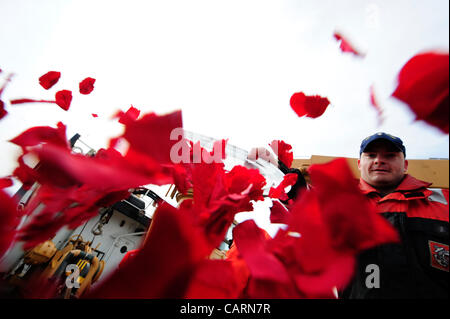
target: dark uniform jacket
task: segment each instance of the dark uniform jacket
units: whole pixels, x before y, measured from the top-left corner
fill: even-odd
[[[395,191],[383,197],[372,187],[360,179],[360,188],[365,195],[376,204],[379,213],[383,215],[398,231],[401,239],[400,243],[382,245],[363,252],[358,257],[357,270],[353,281],[343,294],[344,298],[433,298],[448,298],[449,280],[449,193],[448,189],[429,189],[431,184],[407,175]]]

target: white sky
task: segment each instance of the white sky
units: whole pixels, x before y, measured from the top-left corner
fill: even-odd
[[[245,149],[257,146],[266,146],[274,139],[281,139],[293,146],[295,158],[301,158],[319,155],[356,157],[363,138],[377,131],[385,131],[401,137],[405,141],[408,158],[449,158],[448,136],[423,123],[417,122],[406,106],[390,97],[395,87],[398,70],[414,55],[421,51],[432,49],[449,49],[449,2],[445,0],[388,0],[382,1],[340,0],[268,1],[264,0],[122,1],[0,0],[0,56],[1,80],[10,72],[16,74],[2,96],[9,114],[0,123],[0,176],[9,175],[14,168],[19,148],[6,142],[31,126],[44,125],[56,126],[58,120],[68,125],[68,138],[78,131],[82,140],[95,148],[105,147],[108,138],[119,135],[122,125],[110,121],[109,117],[119,109],[126,110],[132,105],[144,112],[154,111],[160,114],[182,109],[185,129],[216,138],[228,138],[230,143]],[[322,117],[316,119],[298,118],[289,105],[290,96],[298,91],[328,97],[332,104]],[[72,90],[74,96],[70,110],[65,112],[54,104],[27,104],[11,106],[8,101],[15,98],[53,99],[55,92],[63,89]],[[335,30],[341,31],[356,46],[366,53],[364,60],[341,52],[333,36]],[[48,92],[38,85],[38,77],[50,70],[61,71],[61,80]],[[376,113],[369,101],[369,87],[373,84],[387,120],[379,127]],[[89,96],[78,94],[78,83],[87,76],[96,78],[95,89]],[[93,118],[90,113],[97,113],[100,118]]]

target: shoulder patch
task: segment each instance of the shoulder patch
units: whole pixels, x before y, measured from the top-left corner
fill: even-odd
[[[428,242],[430,253],[430,265],[435,268],[448,272],[449,272],[449,246],[445,244],[440,243],[429,240]]]
[[[428,198],[429,201],[433,201],[441,203],[445,205],[448,205],[448,203],[441,189],[428,189],[432,191],[432,193]]]

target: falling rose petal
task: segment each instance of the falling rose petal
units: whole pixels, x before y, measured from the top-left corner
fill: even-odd
[[[85,95],[89,94],[93,91],[94,87],[95,79],[90,77],[87,77],[79,83],[79,91],[80,93]]]
[[[423,120],[429,124],[435,126],[444,133],[449,134],[449,56],[448,52],[444,53],[438,52],[424,52],[414,56],[403,66],[398,75],[398,83],[396,88],[392,95],[407,104],[418,120]]]
[[[39,83],[43,88],[47,90],[51,88],[53,86],[59,81],[61,74],[60,72],[56,71],[50,71],[40,77],[39,79]]]
[[[292,164],[293,160],[292,145],[288,144],[282,140],[273,140],[269,145],[275,153],[280,161],[288,168],[290,168]]]
[[[3,178],[0,178],[0,189],[9,187],[13,185],[13,182],[11,178],[7,177]]]
[[[172,182],[171,176],[164,174],[157,163],[149,161],[149,158],[135,156],[127,158],[123,157],[116,151],[121,156],[111,157],[107,159],[85,157],[79,154],[74,154],[65,148],[50,144],[46,144],[39,148],[32,151],[39,156],[40,166],[37,177],[40,182],[61,187],[70,187],[77,184],[85,184],[99,188],[107,188],[111,190],[118,190],[136,187],[149,184],[154,184],[161,185]]]
[[[43,142],[50,143],[61,146],[69,148],[66,135],[66,127],[63,123],[59,122],[56,129],[48,126],[34,127],[30,128],[11,140],[9,141],[23,148],[30,146],[34,146],[39,144]]]
[[[17,104],[34,103],[56,103],[56,101],[48,100],[40,100],[25,98],[21,98],[23,99],[18,99],[10,100],[10,104],[13,105]]]
[[[325,111],[330,103],[328,99],[317,95],[313,96],[307,96],[301,92],[297,92],[292,95],[290,101],[291,107],[299,117],[305,116],[313,118],[316,118],[322,115]]]
[[[92,116],[95,118],[99,117],[98,116],[98,114],[92,113]]]
[[[72,99],[72,92],[69,90],[62,90],[55,93],[55,103],[62,108],[62,109],[67,111],[69,109]]]
[[[140,110],[132,106],[124,113],[124,112],[120,110],[111,118],[119,118],[119,123],[126,125],[132,122],[136,121],[140,114]]]
[[[289,277],[280,261],[271,254],[266,251],[265,246],[265,242],[266,240],[263,232],[258,228],[253,220],[247,220],[237,225],[233,230],[233,238],[235,239],[237,248],[245,260],[253,277],[268,280],[282,282],[289,282]]]
[[[345,52],[354,54],[355,56],[364,57],[364,54],[363,54],[354,48],[354,46],[344,37],[339,33],[338,32],[334,32],[333,37],[338,41],[340,41],[340,48],[342,52]]]
[[[152,158],[162,164],[173,164],[171,157],[171,153],[172,147],[179,141],[171,139],[172,130],[182,128],[182,120],[181,111],[174,111],[174,112],[164,115],[159,116],[154,113],[145,114],[141,119],[131,122],[127,122],[123,136],[129,143],[131,148]]]
[[[1,119],[7,115],[8,113],[4,107],[4,103],[1,99],[0,101],[0,119]]]
[[[15,231],[18,224],[17,211],[16,207],[18,207],[14,201],[7,193],[0,189],[0,258],[4,255],[12,243],[15,235]]]
[[[371,104],[375,109],[378,115],[378,125],[381,125],[383,122],[384,121],[383,116],[383,112],[376,98],[374,87],[372,84],[370,87],[370,100]]]

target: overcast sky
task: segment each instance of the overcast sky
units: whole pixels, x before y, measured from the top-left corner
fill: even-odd
[[[78,131],[83,141],[95,148],[105,147],[108,138],[116,136],[121,132],[121,125],[111,121],[109,117],[119,109],[126,110],[132,105],[144,113],[152,111],[161,114],[181,109],[185,129],[216,138],[228,138],[230,143],[245,149],[257,146],[265,146],[274,139],[281,139],[293,146],[295,157],[302,158],[319,155],[356,157],[363,138],[377,131],[385,131],[404,138],[409,158],[449,158],[448,136],[423,123],[414,121],[414,116],[405,105],[391,97],[399,70],[414,54],[431,49],[449,50],[449,0],[324,1],[266,0],[122,1],[0,0],[0,80],[8,73],[16,74],[2,96],[9,114],[0,121],[0,175],[5,176],[12,172],[20,149],[6,142],[31,126],[46,125],[55,126],[59,120],[68,126],[68,138]],[[321,118],[298,118],[289,105],[291,94],[302,91],[306,94],[328,97],[332,104]],[[18,98],[53,99],[55,92],[64,89],[73,90],[72,107],[66,112],[54,104],[35,104],[9,105],[8,100]],[[357,48],[366,53],[365,59],[342,53],[332,34],[340,30]],[[38,77],[50,70],[61,71],[61,80],[48,92],[38,85]],[[376,111],[369,103],[369,88],[372,84],[385,114],[385,122],[379,127]],[[96,79],[94,92],[86,96],[78,94],[78,82],[89,76]]]

